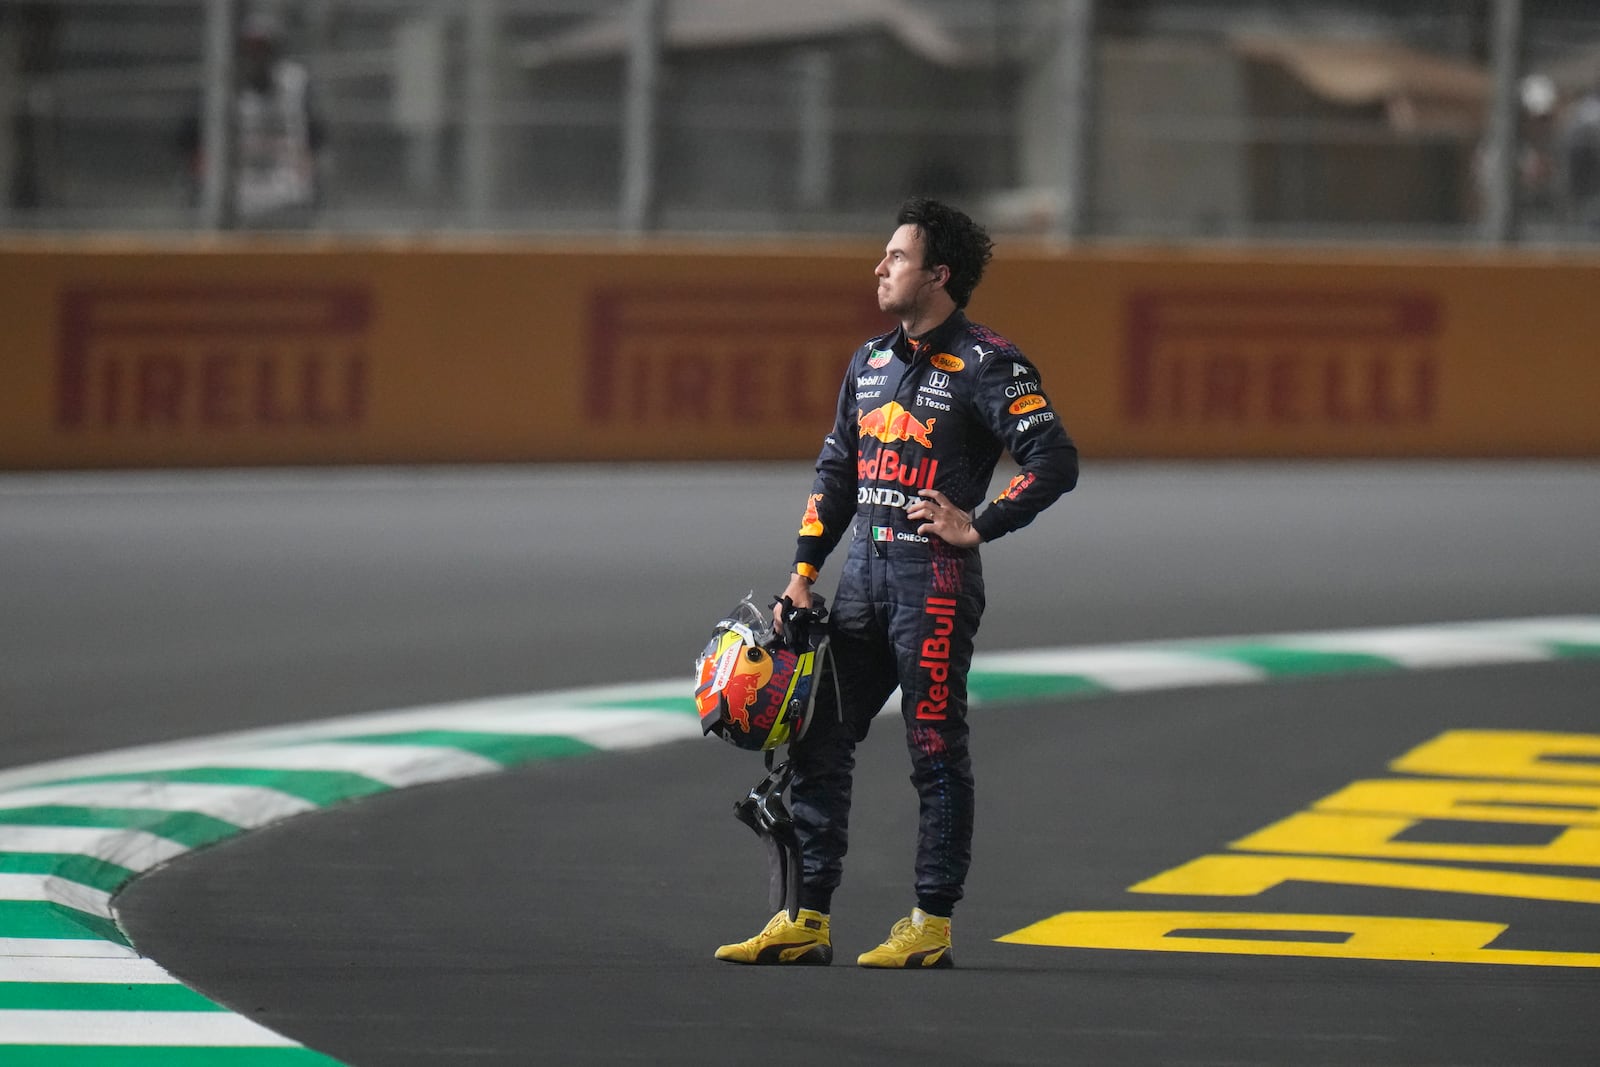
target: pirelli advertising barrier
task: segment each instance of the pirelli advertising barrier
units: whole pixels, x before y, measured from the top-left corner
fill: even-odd
[[[5,329],[0,367],[0,469],[308,464],[813,458],[831,419],[841,370],[856,345],[890,325],[876,308],[872,273],[881,242],[607,246],[229,243],[203,248],[35,241],[0,244]],[[1053,252],[1004,243],[968,312],[1015,340],[1041,367],[1049,393],[1087,457],[1401,457],[1600,456],[1600,260],[1465,255]]]

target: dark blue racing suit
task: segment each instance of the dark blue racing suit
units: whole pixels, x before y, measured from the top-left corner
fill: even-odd
[[[920,534],[904,509],[926,488],[935,488],[969,514],[982,503],[1002,451],[1008,451],[1020,469],[1003,492],[972,520],[984,542],[1022,527],[1077,482],[1077,450],[1044,392],[1036,368],[1008,341],[958,312],[918,340],[899,329],[871,340],[854,354],[840,392],[835,425],[824,443],[798,540],[796,569],[813,576],[849,527],[854,532],[832,606],[830,636],[839,694],[823,679],[810,727],[792,749],[791,805],[804,861],[799,906],[828,912],[846,851],[855,745],[866,737],[871,720],[898,686],[920,808],[915,887],[920,908],[947,917],[961,897],[970,861],[974,798],[966,718],[968,669],[985,599],[979,552]]]

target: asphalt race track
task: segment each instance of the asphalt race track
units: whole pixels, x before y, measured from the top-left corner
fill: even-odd
[[[505,772],[409,788],[285,820],[151,870],[115,900],[132,943],[209,999],[349,1065],[644,1063],[1556,1065],[1600,1063],[1600,747],[1600,646],[1550,639],[1561,655],[1389,671],[1351,655],[1348,669],[1261,684],[1187,686],[988,705],[973,711],[979,806],[974,872],[955,922],[956,970],[923,974],[867,972],[852,965],[908,908],[915,807],[897,720],[885,715],[861,751],[850,859],[833,914],[833,968],[742,968],[712,960],[714,946],[750,935],[769,917],[761,852],[730,807],[762,774],[758,758],[702,738],[535,762]],[[810,471],[795,464],[0,477],[1,772],[134,745],[477,698],[683,677],[715,618],[749,589],[770,594],[782,581]],[[1592,464],[1098,464],[1088,459],[1082,486],[1032,527],[985,550],[989,599],[980,652],[1503,620],[1600,617],[1600,467]],[[1200,887],[1181,878],[1202,862],[1240,865]],[[1543,746],[1538,773],[1516,777],[1522,745]]]

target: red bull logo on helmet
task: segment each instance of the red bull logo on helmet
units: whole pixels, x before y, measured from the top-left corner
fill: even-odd
[[[750,711],[764,686],[772,679],[773,667],[771,659],[763,653],[755,661],[748,655],[741,655],[735,669],[722,690],[722,694],[728,704],[726,713],[730,723],[737,725],[747,733],[750,729]]]
[[[722,711],[729,723],[748,733],[751,727],[750,712],[762,690],[773,677],[773,661],[764,650],[746,644],[738,634],[726,631],[718,638],[715,649],[702,666],[695,694],[696,704],[703,717],[709,712]]]
[[[924,422],[918,419],[896,401],[892,401],[867,413],[858,412],[859,436],[870,436],[886,444],[911,440],[931,449],[930,435],[937,419],[931,418]]]

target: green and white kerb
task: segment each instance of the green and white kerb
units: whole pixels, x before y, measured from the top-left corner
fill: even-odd
[[[681,680],[426,707],[130,749],[0,772],[0,1061],[11,1067],[231,1067],[297,1067],[338,1063],[190,991],[153,961],[140,957],[117,923],[113,896],[143,872],[191,851],[280,820],[364,796],[440,780],[463,778],[545,759],[701,737],[687,675]],[[968,683],[973,705],[992,705],[1343,674],[1541,662],[1600,655],[1600,616],[1575,616],[997,653],[975,657]]]

